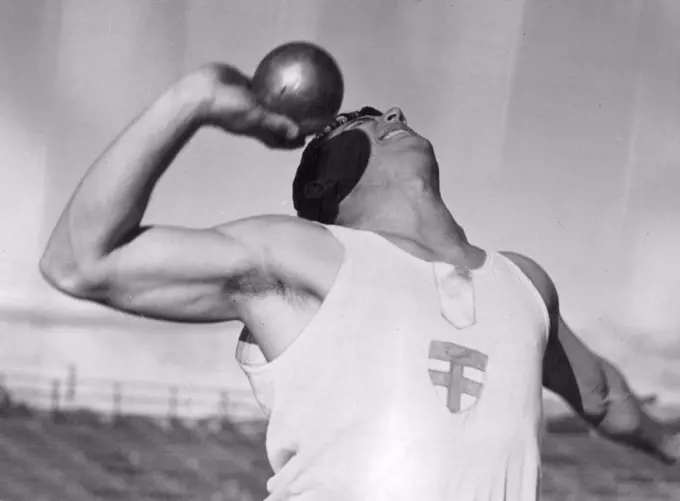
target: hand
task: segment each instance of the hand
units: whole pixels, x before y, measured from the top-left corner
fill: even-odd
[[[665,458],[667,463],[673,464],[680,465],[680,432],[677,432],[666,435],[665,439],[663,440],[660,448],[662,453]]]
[[[680,464],[680,432],[669,429],[668,425],[658,420],[643,410],[640,400],[631,393],[623,393],[617,394],[610,394],[608,398],[608,411],[598,426],[598,430],[611,439],[626,444],[649,454],[667,464]]]
[[[200,118],[202,124],[215,126],[233,134],[253,137],[271,148],[292,149],[304,146],[305,140],[301,134],[299,126],[291,119],[285,116],[271,112],[259,105],[251,89],[251,80],[237,69],[226,64],[214,63],[200,69],[196,75],[205,85],[208,97],[202,107]]]

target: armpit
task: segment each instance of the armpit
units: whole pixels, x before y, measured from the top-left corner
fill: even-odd
[[[285,292],[285,286],[282,281],[266,275],[265,273],[259,270],[250,270],[240,276],[232,277],[225,281],[224,287],[226,292],[231,295],[259,296],[273,293],[283,295]]]

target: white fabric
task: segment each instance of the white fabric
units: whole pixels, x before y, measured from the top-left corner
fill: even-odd
[[[432,264],[439,295],[441,312],[444,317],[454,326],[460,329],[468,327],[475,323],[475,314],[474,289],[472,281],[467,272],[461,272],[452,264],[438,262]]]
[[[519,269],[499,254],[490,254],[482,268],[471,271],[460,311],[466,328],[456,328],[443,312],[441,291],[455,292],[455,287],[438,287],[437,271],[445,270],[444,279],[452,269],[419,260],[374,233],[329,226],[345,248],[345,259],[332,289],[310,324],[283,354],[267,363],[255,345],[241,342],[236,353],[269,420],[266,449],[275,474],[268,484],[270,501],[536,501],[540,477],[541,370],[549,317],[539,295]],[[470,322],[470,297],[474,297],[474,322]]]

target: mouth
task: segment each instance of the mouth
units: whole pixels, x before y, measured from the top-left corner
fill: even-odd
[[[386,141],[398,136],[403,135],[410,135],[409,131],[405,129],[400,127],[401,128],[393,128],[389,129],[381,134],[382,135],[378,138],[382,141]]]

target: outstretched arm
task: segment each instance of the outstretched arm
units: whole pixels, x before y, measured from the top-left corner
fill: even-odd
[[[670,464],[680,460],[680,451],[677,440],[664,425],[646,412],[640,399],[635,395],[621,371],[611,362],[593,352],[580,342],[560,315],[556,332],[552,333],[545,356],[544,365],[544,385],[565,399],[587,423],[604,436],[616,442],[635,448]],[[588,382],[589,372],[594,375],[592,383]]]
[[[574,334],[560,313],[558,294],[552,281],[545,271],[529,258],[513,253],[505,253],[532,281],[541,294],[548,308],[551,327],[544,357],[543,374],[543,385],[563,398],[582,419],[600,433],[613,441],[636,448],[668,463],[680,461],[680,451],[678,438],[672,436],[662,424],[644,411],[642,404],[633,393],[621,372],[610,362],[594,353]]]
[[[252,136],[273,147],[299,146],[299,140],[289,143],[287,138],[296,136],[297,128],[290,120],[267,112],[256,104],[249,87],[249,80],[234,68],[224,65],[210,65],[184,78],[161,96],[132,123],[94,163],[80,183],[62,215],[50,239],[40,264],[43,275],[56,288],[72,296],[100,302],[125,311],[162,318],[198,321],[228,320],[236,316],[236,306],[232,295],[244,278],[262,281],[265,251],[257,237],[263,222],[257,219],[238,222],[218,228],[199,230],[174,227],[144,227],[140,224],[155,185],[178,153],[202,125],[217,126],[231,133]]]

